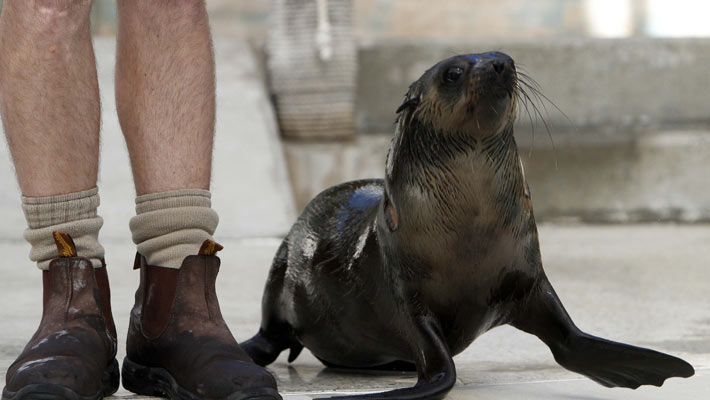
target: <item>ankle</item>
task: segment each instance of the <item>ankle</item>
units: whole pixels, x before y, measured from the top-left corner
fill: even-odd
[[[218,217],[215,211],[211,209],[210,191],[200,189],[183,189],[143,195],[136,198],[136,216],[131,219],[130,224],[134,242],[137,246],[138,252],[146,258],[147,265],[159,266],[170,268],[180,268],[183,261],[187,256],[196,254],[205,240],[212,240],[212,236],[218,223]]]
[[[77,256],[88,258],[96,269],[104,266],[104,250],[98,240],[99,231],[103,223],[103,219],[97,215],[97,209],[100,203],[97,187],[88,190],[66,194],[40,197],[22,197],[22,207],[27,221],[28,227],[23,236],[31,244],[30,259],[36,262],[39,268],[45,270],[49,267],[50,262],[56,257],[56,245],[53,236],[53,231],[67,232],[73,239],[76,244]]]

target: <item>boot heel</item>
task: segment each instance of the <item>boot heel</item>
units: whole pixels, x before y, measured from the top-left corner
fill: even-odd
[[[166,372],[161,369],[157,368],[146,367],[139,364],[135,363],[127,357],[123,361],[121,374],[123,385],[125,389],[136,394],[148,396],[169,397],[172,391],[170,389],[171,383],[169,378],[165,376]]]
[[[102,378],[103,396],[110,396],[114,394],[118,389],[120,382],[119,366],[117,360],[114,358],[104,371]]]

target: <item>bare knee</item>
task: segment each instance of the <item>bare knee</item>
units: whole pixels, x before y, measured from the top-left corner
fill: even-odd
[[[206,13],[206,6],[204,0],[171,0],[155,1],[143,0],[147,1],[159,10],[184,17],[200,17]]]
[[[80,12],[87,12],[90,8],[92,4],[93,0],[35,0],[33,1],[28,1],[24,2],[31,8],[50,17],[56,16],[57,17],[61,17]]]
[[[130,16],[134,18],[138,18],[149,19],[154,21],[176,23],[194,23],[206,20],[206,9],[205,0],[139,0],[132,2],[127,2],[117,1],[119,16]]]
[[[41,27],[49,31],[61,32],[65,30],[71,29],[88,22],[92,3],[92,0],[37,0],[29,2],[29,8],[30,18]]]
[[[16,26],[19,34],[32,35],[34,39],[49,42],[62,41],[72,37],[77,30],[88,28],[91,7],[93,0],[6,0],[4,6],[8,10],[3,10],[3,17],[6,23]]]

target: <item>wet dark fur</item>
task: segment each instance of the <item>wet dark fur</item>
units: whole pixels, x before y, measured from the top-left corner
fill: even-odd
[[[272,363],[283,349],[291,348],[291,362],[305,346],[327,365],[355,368],[417,368],[419,379],[415,387],[357,398],[435,399],[443,397],[455,383],[455,369],[451,356],[463,351],[477,336],[496,326],[507,323],[543,339],[561,366],[585,375],[605,386],[637,387],[643,384],[661,385],[667,377],[693,375],[693,367],[680,359],[650,350],[607,341],[581,332],[571,321],[543,272],[531,201],[512,131],[520,87],[512,60],[500,52],[452,57],[434,66],[411,86],[399,113],[384,180],[363,180],[341,184],[319,194],[304,210],[276,254],[263,297],[263,317],[260,332],[242,346],[261,365]],[[447,74],[455,74],[463,72],[454,82],[447,82]]]

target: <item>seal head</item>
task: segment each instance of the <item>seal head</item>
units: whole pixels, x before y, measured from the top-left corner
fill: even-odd
[[[479,137],[498,133],[505,125],[515,119],[515,91],[517,84],[514,62],[509,56],[499,52],[456,56],[438,63],[424,73],[421,78],[411,85],[403,103],[396,111],[400,116],[399,121],[406,122],[412,119],[416,119],[442,134],[450,133],[454,134],[463,132]]]

